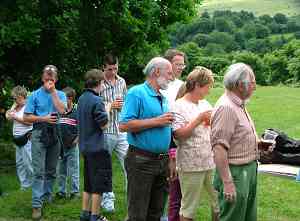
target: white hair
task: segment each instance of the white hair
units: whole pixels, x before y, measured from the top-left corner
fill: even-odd
[[[143,73],[147,76],[151,76],[154,72],[156,68],[157,68],[161,69],[166,67],[167,66],[172,64],[166,59],[162,57],[155,57],[151,59],[146,66],[143,71]]]
[[[231,91],[232,90],[237,88],[239,84],[239,83],[243,83],[245,85],[249,85],[251,81],[251,76],[255,76],[254,75],[253,71],[250,66],[245,64],[246,63],[237,63],[230,65],[226,72],[224,76],[224,84],[225,88]]]

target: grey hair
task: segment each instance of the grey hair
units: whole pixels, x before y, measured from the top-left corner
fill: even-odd
[[[146,66],[143,71],[143,73],[147,76],[151,76],[154,72],[156,68],[162,69],[163,68],[170,64],[171,66],[171,63],[166,59],[162,57],[155,57],[151,59]]]
[[[245,85],[249,85],[251,80],[251,76],[255,76],[254,75],[253,71],[250,66],[244,63],[236,63],[231,65],[230,65],[226,72],[224,76],[224,84],[225,88],[231,91],[232,90],[237,88],[239,84],[239,83],[243,83]]]

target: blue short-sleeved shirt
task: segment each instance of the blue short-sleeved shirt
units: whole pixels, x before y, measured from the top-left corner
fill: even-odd
[[[126,123],[132,120],[139,120],[153,118],[161,115],[168,112],[168,104],[166,98],[157,93],[149,84],[147,81],[144,84],[138,85],[130,89],[126,97],[124,105],[122,109],[120,123]],[[169,146],[171,138],[171,130],[170,126],[166,126],[162,127],[159,127],[147,129],[135,133],[131,132],[127,132],[128,139],[128,143],[139,148],[155,153],[164,153],[168,151]]]
[[[58,112],[55,107],[53,103],[51,94],[50,94],[43,86],[38,89],[32,92],[32,93],[27,100],[26,106],[24,112],[25,113],[29,114],[33,114],[37,116],[45,116],[53,112]],[[56,90],[59,98],[67,107],[67,99],[65,93],[62,91]]]

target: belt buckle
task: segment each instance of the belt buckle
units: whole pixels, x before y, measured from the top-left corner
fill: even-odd
[[[158,159],[166,159],[168,156],[168,154],[161,153],[158,155]]]

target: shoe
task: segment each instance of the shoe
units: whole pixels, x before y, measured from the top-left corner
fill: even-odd
[[[46,205],[54,203],[53,202],[53,198],[51,194],[44,194],[42,197],[42,202]]]
[[[105,211],[109,213],[113,213],[115,211],[114,202],[115,198],[114,193],[110,192],[112,193],[103,193],[101,204],[101,206],[104,210]]]
[[[80,193],[76,192],[75,193],[71,193],[70,196],[70,200],[73,200],[80,199]]]
[[[106,217],[99,215],[101,216],[93,217],[91,215],[91,217],[89,221],[109,221]]]
[[[91,216],[89,212],[89,214],[85,214],[81,213],[80,216],[80,221],[90,221],[90,216]]]
[[[62,192],[57,192],[56,194],[56,198],[61,199],[66,199],[67,197],[66,198],[66,193]]]
[[[32,219],[36,221],[39,221],[40,220],[42,216],[42,212],[41,208],[33,208],[32,211]]]

